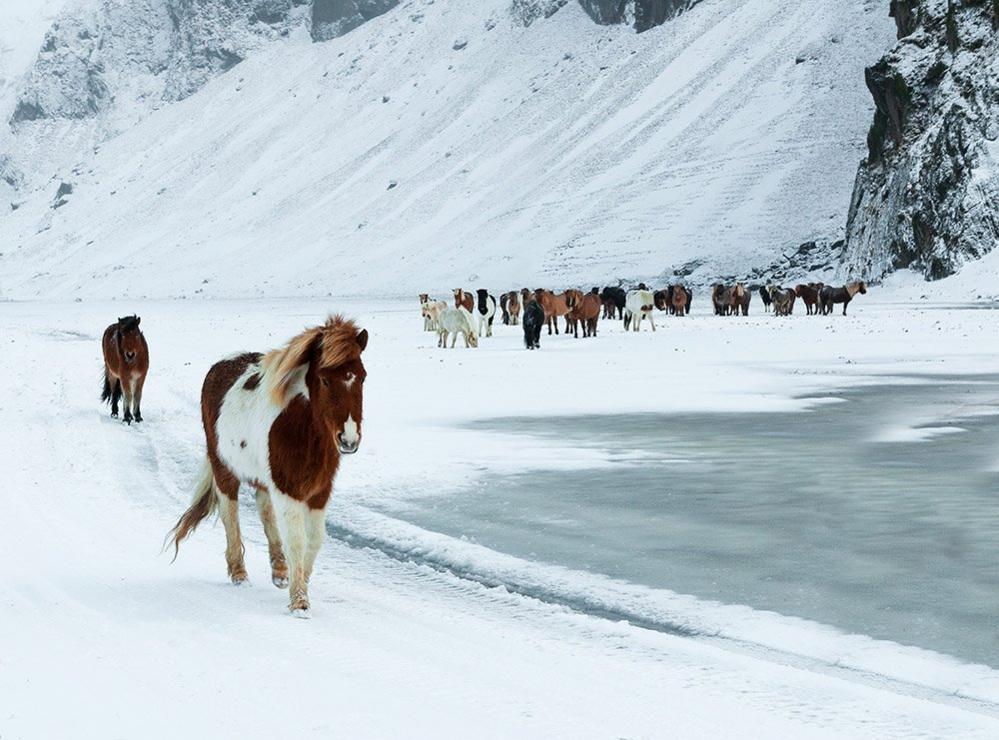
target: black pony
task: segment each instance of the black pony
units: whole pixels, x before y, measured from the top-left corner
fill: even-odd
[[[618,319],[623,319],[626,299],[626,291],[619,287],[611,287],[609,286],[604,288],[600,295],[604,308],[603,318]]]
[[[764,285],[759,287],[759,293],[761,297],[763,303],[765,307],[765,311],[769,312],[772,302],[770,291],[766,285]]]
[[[543,309],[532,295],[525,303],[522,322],[524,334],[525,347],[529,350],[540,348],[540,339],[542,328],[545,322],[545,314]]]

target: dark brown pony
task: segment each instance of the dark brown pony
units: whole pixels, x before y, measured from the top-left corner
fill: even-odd
[[[139,327],[141,319],[134,315],[124,317],[106,328],[102,340],[104,363],[103,388],[100,400],[111,403],[111,416],[117,419],[119,412],[119,402],[124,394],[124,410],[123,421],[129,424],[133,421],[142,422],[141,399],[149,365],[148,347],[144,336]]]
[[[598,288],[594,288],[577,302],[571,310],[568,316],[572,322],[574,336],[578,337],[578,324],[582,324],[584,338],[596,336],[597,324],[601,314],[603,303],[600,297]]]
[[[454,296],[455,308],[459,308],[463,307],[470,312],[474,312],[475,300],[475,296],[471,293],[458,288],[453,290]]]
[[[833,304],[843,303],[843,316],[847,315],[847,307],[856,294],[867,294],[867,284],[863,281],[858,281],[844,285],[843,287],[837,288],[830,286],[824,286],[820,291],[820,304],[823,315],[831,314],[833,309]]]
[[[269,546],[273,583],[280,588],[290,587],[290,610],[294,614],[307,617],[309,608],[307,585],[325,533],[325,512],[342,455],[355,453],[360,446],[365,369],[360,357],[368,342],[368,332],[337,315],[295,337],[283,348],[265,354],[247,353],[216,363],[207,374],[202,388],[201,407],[207,447],[205,463],[194,501],[170,533],[175,549],[211,513],[217,509],[226,531],[226,558],[230,580],[238,584],[247,580],[236,500],[242,482],[255,489],[257,506]]]
[[[796,296],[804,302],[808,315],[819,315],[819,294],[824,285],[821,283],[810,283],[806,284],[799,284],[794,289]]]
[[[715,315],[727,315],[731,312],[732,306],[732,301],[733,287],[715,283],[712,287],[711,298],[714,309]]]

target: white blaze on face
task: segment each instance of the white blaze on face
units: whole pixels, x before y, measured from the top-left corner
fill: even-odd
[[[359,442],[359,428],[357,423],[351,415],[346,421],[341,435],[343,443],[349,447],[356,447]]]

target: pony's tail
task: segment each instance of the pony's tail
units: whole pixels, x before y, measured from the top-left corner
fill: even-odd
[[[120,401],[122,393],[120,381],[115,381],[113,386],[110,378],[106,365],[103,371],[103,386],[101,396],[101,401],[105,403],[115,403]]]
[[[164,547],[172,540],[175,550],[174,561],[179,553],[179,546],[182,541],[195,531],[198,525],[215,511],[217,502],[213,489],[213,473],[207,457],[204,462],[193,502],[174,527],[167,535]]]

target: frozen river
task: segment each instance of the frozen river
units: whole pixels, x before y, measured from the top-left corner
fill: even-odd
[[[567,418],[512,418],[476,423],[477,430],[511,433],[599,449],[615,463],[595,469],[523,472],[486,478],[482,484],[453,496],[415,499],[405,508],[387,512],[433,531],[464,538],[517,557],[603,574],[637,584],[806,618],[852,631],[999,667],[999,486],[999,377],[923,380],[894,379],[891,384],[852,390],[819,400],[809,412],[594,416]]]

